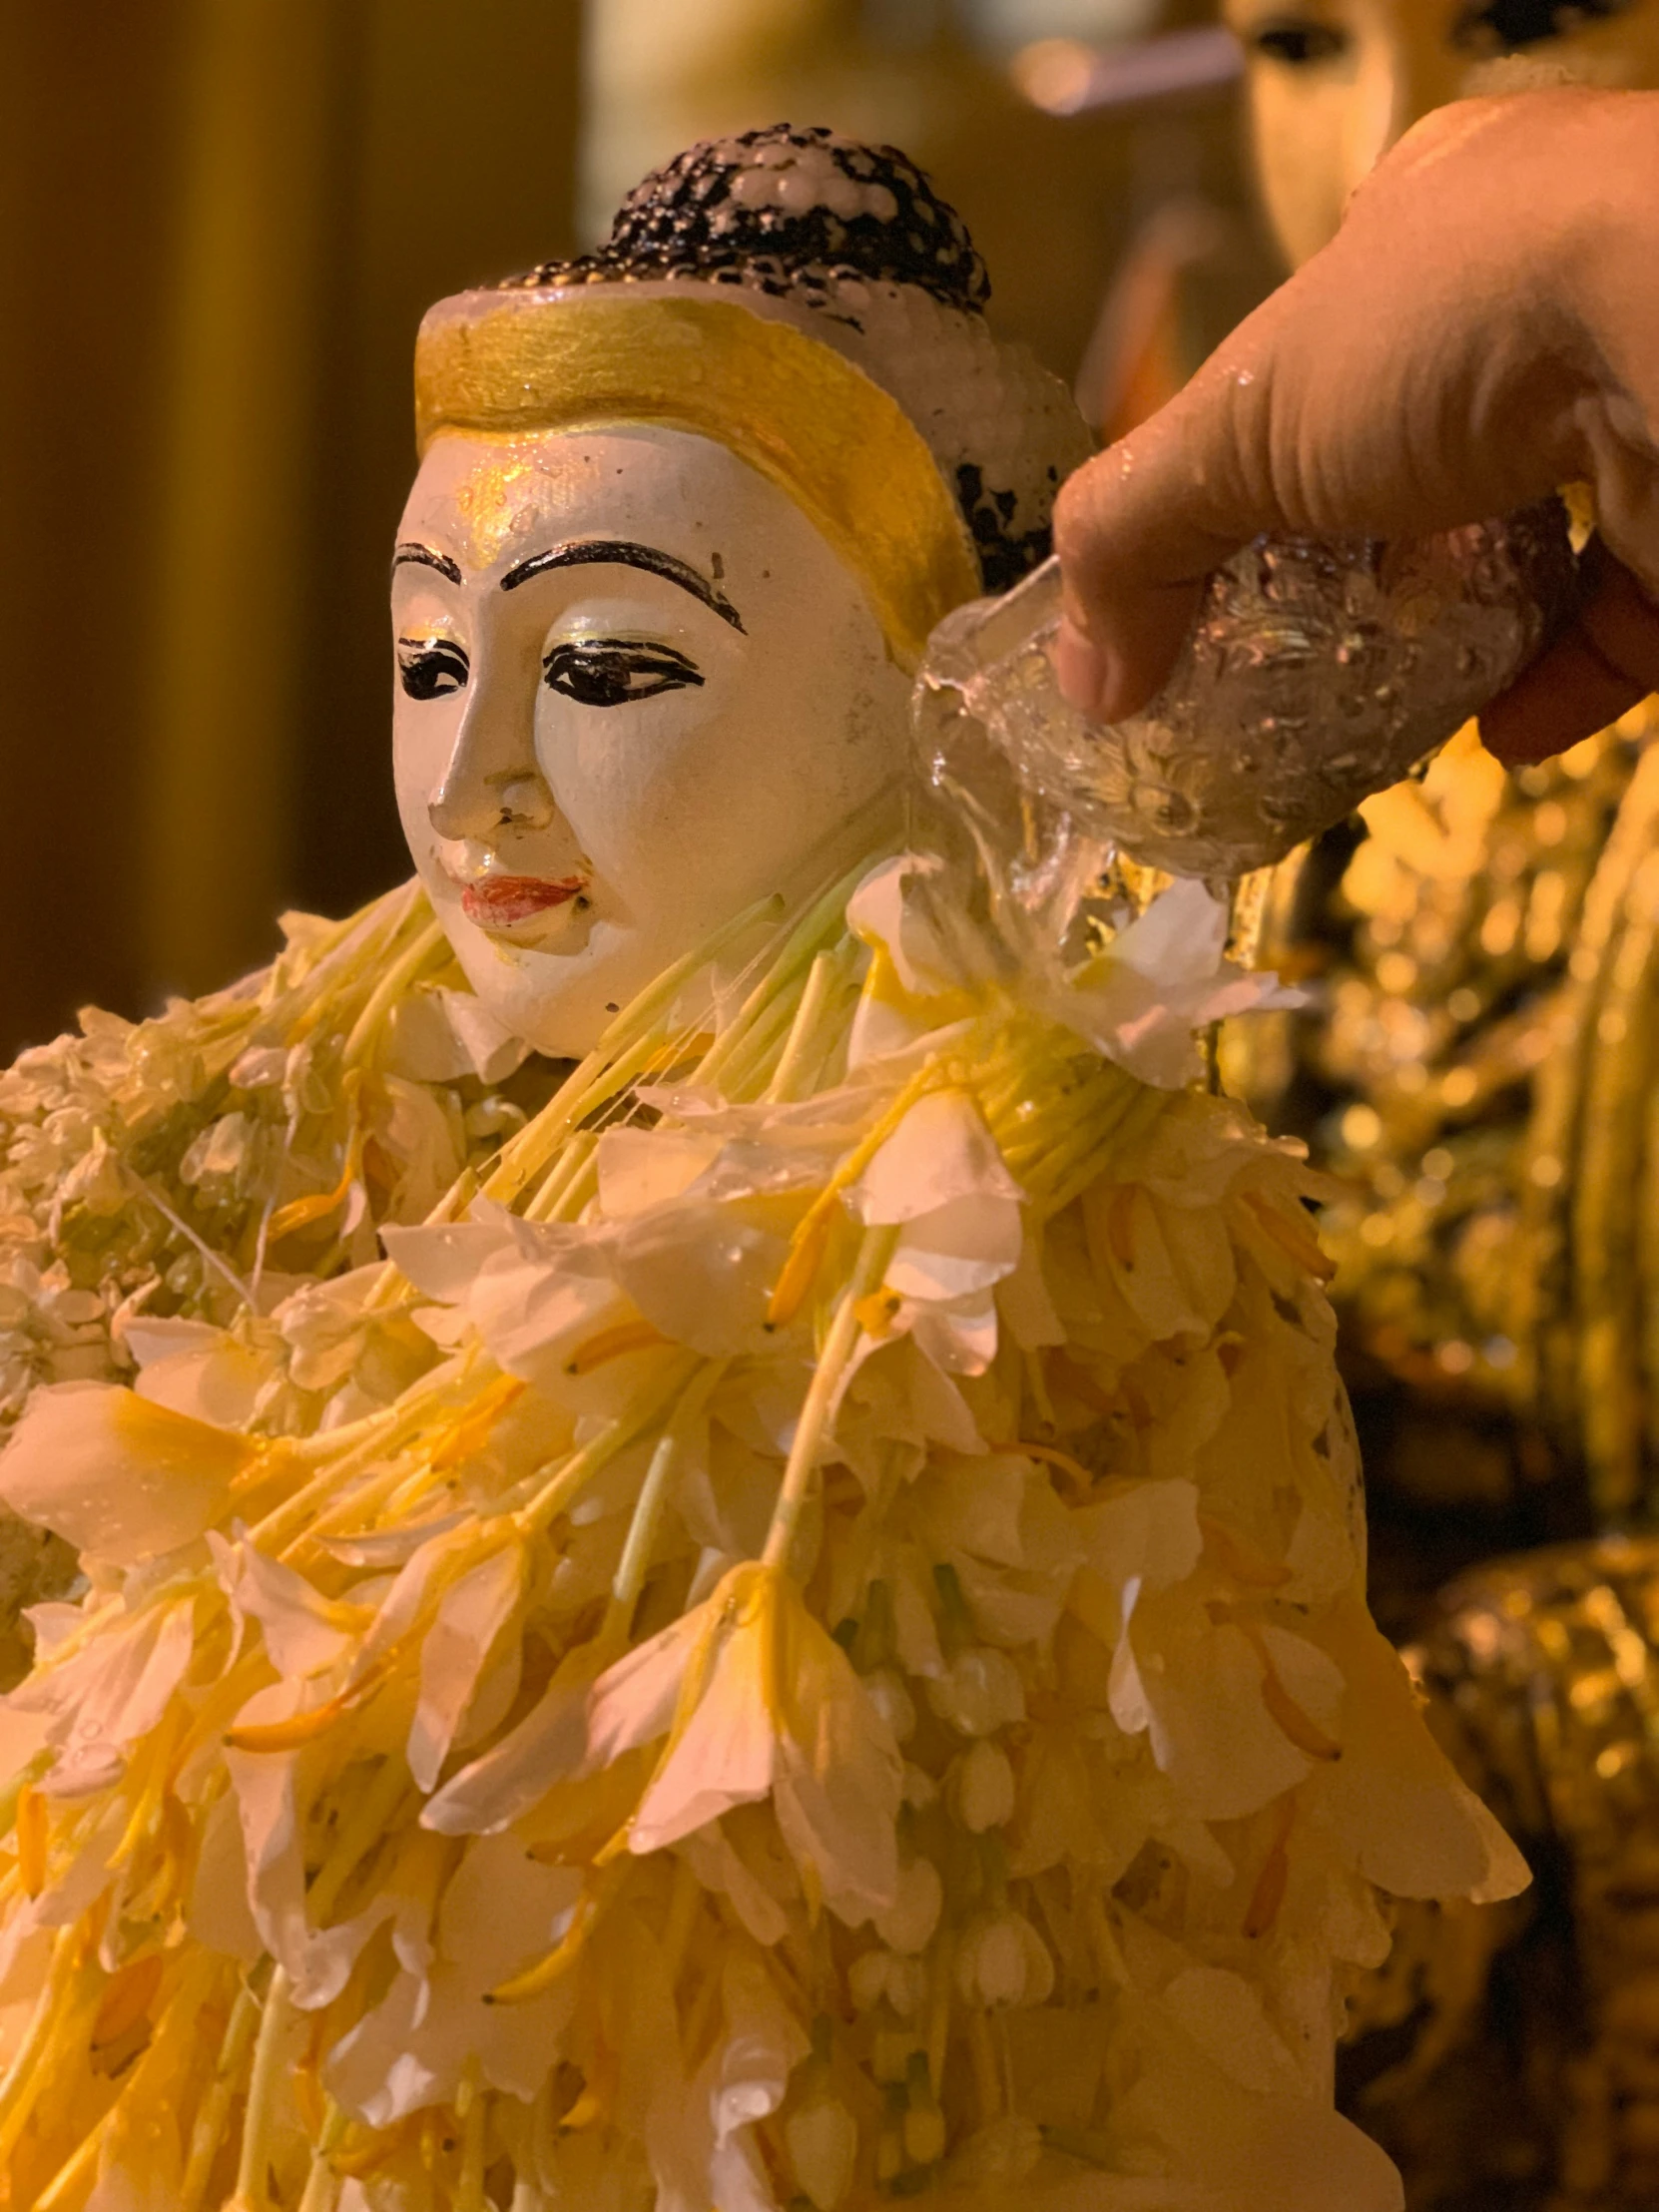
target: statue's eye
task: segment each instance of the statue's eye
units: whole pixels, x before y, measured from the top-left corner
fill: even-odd
[[[396,650],[401,687],[407,696],[418,701],[427,701],[453,693],[464,687],[469,676],[469,662],[464,650],[446,638],[399,638]]]
[[[1588,20],[1604,19],[1622,12],[1631,0],[1486,0],[1486,4],[1465,8],[1455,19],[1451,35],[1453,46],[1483,58],[1518,51],[1572,35]]]
[[[1255,53],[1291,68],[1307,68],[1334,60],[1347,52],[1350,42],[1347,34],[1338,28],[1311,19],[1286,17],[1269,21],[1250,33],[1248,43]]]
[[[544,679],[549,688],[585,706],[608,708],[649,698],[673,689],[702,685],[705,679],[690,658],[666,645],[607,639],[585,639],[558,644],[543,658]]]

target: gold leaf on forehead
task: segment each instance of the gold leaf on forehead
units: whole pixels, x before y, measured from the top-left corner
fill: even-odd
[[[536,493],[538,487],[552,482],[541,460],[511,441],[501,438],[498,451],[476,463],[452,494],[454,507],[466,533],[468,564],[477,571],[492,567],[515,538],[542,518]]]

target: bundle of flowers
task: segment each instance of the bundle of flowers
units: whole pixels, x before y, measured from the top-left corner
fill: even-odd
[[[1388,1948],[1378,1893],[1499,1897],[1525,1879],[1510,1847],[1428,1743],[1403,1671],[1365,1613],[1359,1479],[1300,1157],[1192,1083],[1195,1028],[1265,992],[1222,959],[1222,914],[1197,885],[1179,886],[1041,998],[1017,988],[939,861],[900,854],[785,925],[751,913],[639,998],[482,1175],[466,1167],[423,1225],[384,1230],[386,1260],[130,1337],[138,1378],[38,1386],[0,1462],[0,1495],[77,1546],[86,1594],[36,1609],[38,1656],[3,1725],[34,1740],[0,1799],[0,2175],[36,2212],[273,2212],[849,2209],[894,2196],[988,2204],[1011,2188],[1108,2212],[1383,2212],[1400,2201],[1388,2162],[1332,2111],[1332,2050],[1349,1979]],[[430,977],[414,926],[373,1017]],[[765,938],[733,990],[731,952]]]

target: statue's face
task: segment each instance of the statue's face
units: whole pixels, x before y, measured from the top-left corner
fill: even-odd
[[[1659,87],[1659,0],[1225,0],[1227,19],[1247,48],[1252,131],[1259,179],[1280,245],[1293,266],[1304,261],[1334,236],[1348,196],[1391,143],[1429,110],[1463,97],[1570,81],[1617,87]]]
[[[849,823],[894,782],[902,761],[908,684],[889,656],[856,579],[789,496],[719,444],[682,430],[643,426],[501,438],[445,433],[427,451],[402,518],[392,584],[395,778],[404,834],[435,908],[475,990],[516,1033],[553,1055],[585,1052],[618,1006],[745,904],[770,892],[805,895],[830,866],[851,863]]]

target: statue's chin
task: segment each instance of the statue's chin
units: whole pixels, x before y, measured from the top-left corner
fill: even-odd
[[[555,1058],[578,1058],[592,1050],[616,1013],[667,964],[654,947],[634,932],[598,924],[583,945],[564,950],[501,944],[462,922],[457,926],[446,918],[447,933],[475,994],[504,1026],[538,1052]]]

